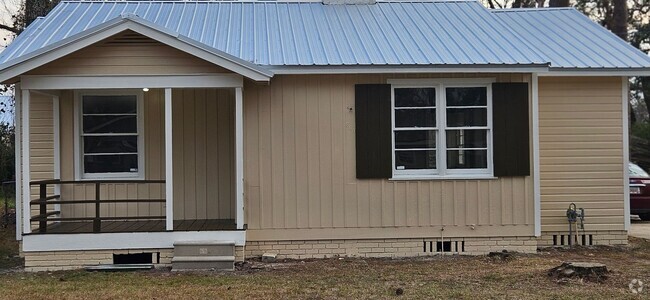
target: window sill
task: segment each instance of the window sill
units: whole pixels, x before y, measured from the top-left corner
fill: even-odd
[[[492,175],[455,175],[441,176],[433,175],[429,176],[417,175],[399,175],[389,179],[389,181],[411,181],[434,180],[495,180],[499,178]]]

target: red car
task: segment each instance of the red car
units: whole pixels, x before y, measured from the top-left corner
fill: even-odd
[[[630,204],[631,214],[637,214],[642,220],[646,221],[650,220],[650,175],[636,164],[629,163],[628,172],[629,170],[630,184]]]

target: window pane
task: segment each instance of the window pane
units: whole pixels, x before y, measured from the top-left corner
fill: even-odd
[[[137,136],[87,136],[83,138],[84,140],[84,153],[137,153]]]
[[[460,130],[448,130],[446,135],[447,143],[448,148],[487,148],[487,130]]]
[[[397,170],[414,169],[436,169],[436,150],[413,150],[411,151],[395,151],[395,167]]]
[[[395,103],[395,107],[414,107],[431,106],[435,106],[435,88],[395,88],[394,91]]]
[[[137,116],[133,115],[121,116],[83,116],[83,133],[137,133]]]
[[[84,155],[84,169],[86,173],[120,173],[118,172],[134,173],[138,172],[138,154],[127,154],[125,155]]]
[[[446,100],[447,106],[487,106],[487,87],[463,87],[461,88],[446,88]]]
[[[137,113],[137,97],[134,95],[126,95],[122,96],[112,95],[106,95],[102,96],[83,96],[83,114],[98,114],[121,113]]]
[[[447,109],[447,126],[454,127],[477,126],[487,126],[487,108],[467,108],[465,109]]]
[[[447,150],[447,169],[483,169],[487,168],[487,150]]]
[[[436,116],[435,109],[395,109],[395,126],[399,128],[400,127],[436,127]]]
[[[423,148],[436,148],[436,131],[417,131],[395,131],[395,145],[396,149]]]

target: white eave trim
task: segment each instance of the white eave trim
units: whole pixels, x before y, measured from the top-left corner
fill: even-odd
[[[23,74],[38,67],[96,43],[126,30],[131,30],[167,45],[209,62],[256,81],[268,82],[273,75],[269,70],[223,52],[195,42],[167,30],[133,15],[125,15],[70,37],[32,53],[0,65],[0,83]]]
[[[334,66],[268,66],[267,69],[276,74],[286,75],[319,74],[378,74],[391,73],[395,74],[414,73],[540,73],[548,71],[548,65],[544,64],[538,65],[444,65],[401,66],[381,65]]]
[[[552,77],[575,76],[623,76],[627,77],[644,76],[650,76],[650,68],[638,69],[633,68],[619,69],[562,69],[552,68],[547,72],[537,74],[541,77]]]
[[[152,88],[237,88],[243,86],[243,79],[242,75],[230,73],[224,74],[198,74],[176,75],[92,75],[70,76],[44,75],[26,75],[20,76],[21,80],[21,84],[25,89],[44,90],[73,89],[129,89]]]

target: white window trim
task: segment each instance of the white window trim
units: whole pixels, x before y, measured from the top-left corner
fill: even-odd
[[[391,79],[386,82],[391,85],[391,137],[392,149],[391,162],[392,176],[391,180],[409,180],[450,179],[495,179],[493,172],[493,155],[492,84],[497,80],[493,78],[463,78],[461,79]],[[436,120],[436,170],[417,169],[413,170],[396,170],[395,165],[395,117],[394,88],[436,88]],[[447,169],[447,154],[446,141],[446,105],[442,105],[445,98],[445,88],[452,88],[455,87],[486,87],[487,99],[487,125],[485,129],[488,129],[487,144],[487,168],[483,169]]]
[[[75,170],[75,180],[119,179],[145,179],[145,141],[144,137],[145,133],[144,126],[144,91],[137,89],[117,89],[115,90],[79,90],[75,91],[74,104],[74,142]],[[137,123],[138,145],[138,172],[100,173],[85,173],[83,168],[82,141],[81,123],[82,121],[81,100],[83,96],[88,96],[91,95],[113,95],[118,96],[135,95],[137,100]]]

